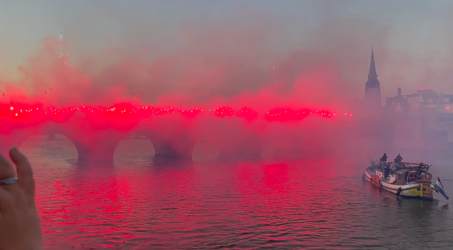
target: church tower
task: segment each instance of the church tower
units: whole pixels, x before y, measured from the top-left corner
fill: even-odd
[[[368,78],[367,82],[365,84],[365,96],[364,98],[366,103],[373,107],[381,107],[381,96],[380,83],[378,79],[377,80],[377,75],[374,56],[374,51],[372,47],[370,66],[369,69]]]

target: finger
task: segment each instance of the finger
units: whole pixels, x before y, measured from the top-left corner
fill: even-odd
[[[32,197],[34,196],[35,186],[35,182],[33,176],[33,171],[29,162],[26,156],[19,151],[16,147],[12,147],[9,152],[9,156],[16,166],[16,169],[18,177],[18,185],[24,190],[26,194],[30,195]]]
[[[0,214],[5,211],[7,211],[14,207],[14,202],[11,201],[12,197],[11,193],[6,190],[5,190],[2,188],[0,188]]]
[[[8,160],[0,153],[0,181],[3,180],[17,176],[14,170]],[[2,185],[0,184],[1,187],[6,190],[11,190],[15,187],[14,186],[18,187],[14,184],[10,185]]]

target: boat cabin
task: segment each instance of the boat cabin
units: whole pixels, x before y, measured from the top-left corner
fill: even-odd
[[[403,185],[407,183],[408,182],[407,179],[408,173],[412,170],[408,169],[402,169],[391,175],[394,178],[390,178],[389,183],[390,183],[398,185]]]
[[[398,185],[403,185],[408,183],[431,182],[432,175],[428,171],[431,165],[430,164],[418,163],[400,162],[402,163],[389,162],[383,163],[376,159],[372,159],[370,160],[372,168],[375,170],[375,174],[379,176],[380,179],[384,179],[385,172],[386,166],[389,172],[387,179],[385,181],[388,183]]]
[[[432,177],[432,176],[429,172],[424,169],[420,169],[416,170],[408,168],[404,169],[402,169],[395,172],[390,173],[385,182],[396,185],[403,185],[409,183],[430,182]],[[384,172],[376,169],[376,173],[380,178],[384,179]]]

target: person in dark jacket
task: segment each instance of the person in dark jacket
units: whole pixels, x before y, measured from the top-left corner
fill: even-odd
[[[388,158],[385,152],[382,157],[380,159],[380,166],[384,171],[386,164],[387,166],[387,160]]]
[[[396,167],[395,171],[400,170],[398,169],[402,168],[402,161],[403,159],[399,153],[394,160],[395,166]]]
[[[382,162],[387,162],[388,157],[387,157],[386,153],[384,153],[380,160]]]
[[[390,173],[390,168],[388,164],[385,164],[384,171],[384,180],[388,180],[387,179]]]
[[[403,159],[399,153],[394,160],[395,163],[401,163]]]

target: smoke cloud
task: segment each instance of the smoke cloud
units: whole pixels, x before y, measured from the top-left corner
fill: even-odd
[[[336,18],[331,15],[323,20],[312,30],[304,33],[299,47],[284,47],[285,39],[289,34],[285,34],[283,24],[273,17],[257,11],[250,6],[244,10],[230,13],[224,17],[207,17],[187,19],[169,38],[163,41],[151,41],[146,45],[140,42],[141,36],[134,36],[147,28],[136,27],[137,21],[124,19],[122,25],[129,24],[133,34],[124,38],[122,44],[116,45],[107,44],[102,51],[85,54],[76,54],[71,49],[70,41],[51,36],[42,40],[35,55],[29,57],[28,62],[19,68],[22,79],[18,82],[6,83],[7,86],[18,86],[33,95],[39,95],[51,88],[58,93],[56,98],[61,102],[81,102],[88,103],[101,101],[105,102],[119,100],[133,96],[137,91],[144,92],[144,102],[179,102],[188,104],[208,103],[212,100],[231,99],[238,101],[247,96],[246,102],[259,103],[261,98],[265,98],[264,102],[292,102],[302,105],[337,105],[360,95],[363,91],[371,42],[384,45],[388,29],[369,20]],[[385,52],[385,46],[380,46],[377,55],[382,56]],[[111,20],[121,13],[111,10]],[[325,15],[331,11],[326,7]],[[357,82],[358,74],[362,80]]]
[[[103,6],[104,12],[100,14],[100,6],[93,2],[81,23],[64,24],[73,32],[80,35],[82,24],[90,25],[89,20],[96,18],[105,18],[112,23],[112,28],[123,31],[121,39],[104,40],[96,42],[97,51],[83,50],[70,39],[49,36],[43,39],[38,46],[36,54],[30,56],[25,64],[18,67],[20,81],[6,81],[2,76],[5,91],[9,97],[47,102],[51,101],[55,106],[94,105],[110,105],[116,102],[128,100],[138,103],[187,107],[194,106],[212,107],[227,105],[236,108],[247,106],[257,109],[267,109],[275,107],[291,107],[324,108],[342,113],[357,109],[355,99],[362,98],[368,70],[372,43],[374,44],[379,76],[384,94],[395,91],[400,86],[411,86],[401,72],[408,72],[407,67],[413,66],[413,58],[406,52],[391,46],[394,31],[392,25],[353,15],[346,17],[337,13],[337,9],[346,10],[354,1],[338,3],[320,1],[313,11],[317,13],[316,23],[308,25],[312,28],[298,34],[292,34],[287,22],[251,6],[243,6],[223,15],[203,15],[196,18],[189,17],[177,25],[163,28],[154,23],[146,23],[122,12],[118,5]],[[304,140],[311,143],[306,146],[340,143],[348,136],[336,136],[331,125],[321,126],[319,122],[308,122],[301,126],[288,128],[257,125],[251,130],[276,132],[267,139],[274,143],[290,148],[304,143],[289,143],[292,134],[303,133],[304,127],[317,130]],[[200,123],[199,131],[209,131],[211,123]],[[423,73],[430,77],[437,72],[428,67]],[[140,101],[133,96],[144,94]],[[289,44],[288,37],[294,40]]]

